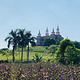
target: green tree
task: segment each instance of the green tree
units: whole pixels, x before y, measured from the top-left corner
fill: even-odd
[[[64,58],[66,57],[64,55],[66,47],[68,46],[72,46],[74,48],[75,47],[73,43],[73,42],[68,39],[62,39],[64,40],[60,41],[60,44],[57,51],[56,52],[55,57],[56,61],[60,62],[64,64],[65,64]]]
[[[18,39],[17,34],[17,30],[13,31],[12,29],[11,32],[10,31],[9,36],[4,40],[7,41],[8,41],[8,48],[9,48],[11,44],[13,48],[12,52],[13,58],[13,63],[14,61],[14,51],[17,45],[18,41],[17,37]]]
[[[80,49],[80,42],[77,41],[73,41],[73,45],[74,44],[76,48]]]
[[[26,47],[27,43],[26,44],[27,38],[26,37],[26,33],[25,29],[18,29],[18,44],[19,48],[21,45],[22,50],[21,55],[21,63],[23,59],[23,48]]]
[[[26,43],[28,48],[27,53],[27,61],[29,61],[29,44],[30,42],[31,46],[36,46],[35,39],[37,38],[33,37],[32,36],[32,35],[30,31],[29,31],[27,32],[26,33],[26,40],[27,38]]]
[[[0,50],[0,54],[5,55],[9,55],[10,54],[5,51],[7,50]],[[8,62],[8,56],[6,56],[7,58],[6,62],[7,60]],[[3,63],[3,60],[2,61]]]
[[[50,53],[54,54],[58,47],[57,45],[51,45],[48,47],[49,53]]]
[[[8,59],[8,58],[11,54],[12,56],[12,50],[9,50],[5,48],[0,50],[0,54],[5,55],[6,55],[7,61]]]
[[[5,55],[7,53],[3,50],[0,50],[0,54]]]
[[[18,42],[20,43],[18,43],[22,48],[21,61],[22,63],[23,57],[23,48],[27,46],[28,47],[27,54],[27,61],[29,61],[29,44],[30,42],[31,46],[35,46],[36,45],[35,41],[35,37],[32,37],[32,33],[31,35],[30,31],[25,31],[25,29],[21,29],[17,30],[20,32],[18,32],[19,40]]]
[[[75,64],[80,62],[80,51],[76,49],[76,48],[71,46],[67,46],[65,50],[64,57],[65,55],[65,62],[69,64],[73,62]]]
[[[45,46],[49,46],[53,44],[56,44],[56,41],[52,38],[47,38],[46,40],[45,38],[43,45]]]
[[[3,48],[0,50],[4,50],[5,51],[10,49],[7,48]]]

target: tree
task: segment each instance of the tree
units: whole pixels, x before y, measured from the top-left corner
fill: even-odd
[[[28,48],[27,53],[27,61],[29,61],[29,44],[30,42],[31,46],[36,46],[35,39],[37,38],[33,37],[32,36],[32,35],[30,31],[29,31],[27,32],[26,33],[26,40],[27,38],[26,43]]]
[[[74,44],[76,48],[80,49],[80,42],[77,41],[73,41],[73,45]]]
[[[4,50],[5,51],[10,49],[7,48],[3,48],[0,50]]]
[[[23,57],[23,48],[27,46],[28,47],[27,54],[27,62],[29,59],[29,43],[31,43],[31,46],[35,46],[36,45],[35,41],[35,37],[32,37],[31,33],[29,32],[31,31],[25,31],[25,29],[19,29],[18,32],[19,30],[18,34],[19,38],[19,43],[18,43],[22,48],[21,61],[22,63]]]
[[[54,54],[57,49],[58,46],[56,45],[50,45],[48,48],[49,52],[53,54]]]
[[[68,46],[72,46],[74,48],[75,47],[73,43],[73,42],[68,39],[62,39],[64,40],[60,41],[60,44],[57,51],[56,52],[55,57],[56,61],[60,62],[64,64],[65,64],[65,59],[64,61],[65,57],[64,55],[66,47]]]
[[[22,48],[21,59],[21,63],[23,59],[23,48],[26,47],[27,43],[25,42],[27,42],[26,33],[25,29],[18,29],[18,46],[21,46]]]
[[[53,44],[56,44],[56,41],[52,38],[47,38],[46,40],[45,38],[43,45],[45,46],[49,46]]]
[[[6,55],[7,61],[8,59],[8,57],[13,54],[11,54],[12,52],[12,50],[9,50],[5,48],[0,50],[0,54],[5,55]]]
[[[5,55],[7,53],[5,51],[1,50],[0,49],[0,54]]]
[[[75,64],[79,63],[80,61],[80,51],[76,49],[76,48],[71,46],[67,46],[65,50],[64,57],[65,55],[65,61],[67,64],[71,64],[73,62]]]
[[[18,42],[17,31],[18,30],[13,31],[12,29],[11,32],[10,31],[9,36],[4,40],[7,41],[8,41],[8,45],[7,45],[9,49],[10,45],[13,45],[12,56],[13,54],[13,63],[14,61],[14,51],[16,47]]]

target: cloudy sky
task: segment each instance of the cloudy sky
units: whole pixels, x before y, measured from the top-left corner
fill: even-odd
[[[80,41],[80,0],[0,0],[0,48],[6,48],[8,43],[3,40],[8,36],[9,32],[13,29],[14,30],[18,28],[23,29],[25,28],[26,30],[31,31],[31,32],[33,36],[37,36],[37,35],[40,29],[40,31],[42,36],[45,35],[46,28],[48,27],[49,33],[50,34],[51,34],[53,27],[55,32],[58,24],[60,29],[60,33],[65,39],[68,35],[68,38],[72,40],[73,41]]]

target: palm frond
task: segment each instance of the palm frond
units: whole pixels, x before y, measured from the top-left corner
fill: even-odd
[[[6,41],[11,38],[10,36],[6,38],[5,41]]]
[[[11,46],[9,45],[13,42],[11,41],[12,39],[11,37],[8,41],[8,48]]]

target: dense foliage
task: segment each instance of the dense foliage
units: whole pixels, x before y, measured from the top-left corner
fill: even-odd
[[[77,41],[73,41],[73,45],[74,44],[76,48],[80,49],[80,42]]]
[[[52,38],[47,38],[46,40],[45,38],[43,45],[45,46],[49,46],[53,44],[56,44],[56,41]]]
[[[64,57],[65,55],[65,62],[69,64],[71,63],[71,62],[75,64],[79,64],[80,60],[80,51],[77,49],[71,46],[67,46],[65,50]]]
[[[74,63],[80,63],[76,61],[78,60],[79,62],[80,52],[80,51],[76,49],[73,43],[73,42],[68,39],[65,39],[61,41],[58,49],[56,52],[55,56],[55,60],[59,62],[64,64],[73,62]]]
[[[57,51],[58,46],[56,45],[51,45],[48,47],[49,53],[55,54],[56,49]]]

